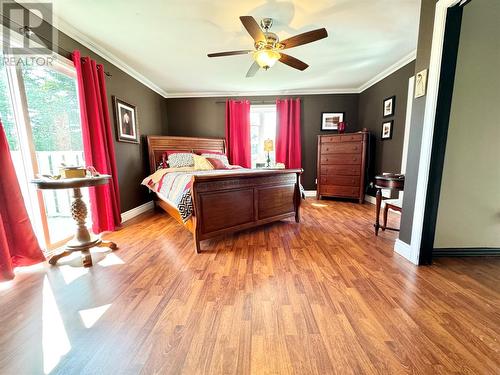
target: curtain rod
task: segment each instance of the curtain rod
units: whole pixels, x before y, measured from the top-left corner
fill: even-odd
[[[250,101],[251,104],[256,105],[267,105],[276,104],[276,101]],[[214,103],[219,104],[224,104],[227,102],[225,101],[217,101]]]
[[[56,47],[57,47],[58,53],[52,49],[52,52],[59,54],[59,51],[63,51],[66,54],[71,57],[72,53],[68,51],[59,45],[56,44],[52,41],[40,35],[33,32],[28,26],[19,24],[15,21],[6,17],[5,15],[2,15],[2,24],[9,29],[20,34],[24,38],[30,39],[29,37],[29,33],[33,33],[38,38]],[[9,27],[5,25],[5,21],[3,20],[7,20],[8,25],[14,24],[18,26],[18,30],[13,30]],[[104,71],[104,74],[108,77],[112,77],[111,73]],[[56,28],[49,24],[52,30]],[[37,17],[37,16],[30,12],[33,16]],[[38,17],[42,22],[44,21]],[[58,32],[60,30],[56,29]]]

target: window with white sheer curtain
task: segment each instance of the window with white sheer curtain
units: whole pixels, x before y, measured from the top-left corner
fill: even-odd
[[[76,72],[72,64],[61,57],[51,65],[35,66],[13,66],[0,64],[0,115],[2,119],[21,188],[32,223],[42,246],[48,249],[56,248],[72,235],[72,220],[70,216],[70,191],[66,190],[37,192],[29,181],[38,175],[58,175],[60,164],[73,165],[84,165],[83,148],[79,109]],[[0,53],[0,61],[5,61]]]
[[[251,134],[251,157],[252,169],[259,165],[265,164],[267,159],[267,152],[264,151],[264,141],[270,138],[275,146],[276,130],[276,105],[252,105],[250,110]],[[275,163],[275,154],[273,150],[270,154],[271,164]]]

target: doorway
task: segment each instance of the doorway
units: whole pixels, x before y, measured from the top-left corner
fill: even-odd
[[[500,196],[497,191],[500,184],[500,170],[498,163],[500,156],[500,76],[497,71],[500,61],[500,48],[498,44],[500,8],[500,3],[494,0],[474,0],[464,4],[460,4],[448,9],[443,47],[443,53],[435,120],[433,142],[421,245],[421,255],[428,264],[436,256],[472,256],[500,254]]]

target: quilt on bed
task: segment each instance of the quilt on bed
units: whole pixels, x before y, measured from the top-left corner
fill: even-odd
[[[159,194],[162,198],[166,200],[172,205],[177,208],[183,221],[186,222],[191,217],[193,210],[191,190],[192,182],[192,177],[196,175],[217,174],[226,173],[230,174],[235,172],[235,169],[225,170],[217,170],[195,171],[191,168],[171,168],[158,171],[144,180],[142,184],[148,187]],[[241,172],[241,167],[237,170]]]

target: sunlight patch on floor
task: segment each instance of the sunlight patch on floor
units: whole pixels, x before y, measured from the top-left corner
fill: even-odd
[[[9,281],[0,282],[0,291],[2,291],[10,289],[14,285],[14,281],[13,280],[9,280]]]
[[[115,254],[113,253],[108,253],[105,258],[98,262],[99,265],[103,267],[105,267],[115,265],[121,265],[126,263],[119,257]]]
[[[68,285],[75,280],[82,276],[87,274],[90,270],[88,268],[80,267],[75,267],[64,265],[66,266],[59,266],[59,269],[66,284],[67,285]]]
[[[108,309],[111,305],[112,304],[108,304],[89,309],[81,310],[79,311],[80,317],[83,323],[86,328],[91,328],[102,316]]]
[[[328,207],[328,206],[327,204],[315,203],[311,203],[312,206],[317,207]]]
[[[43,362],[44,372],[45,374],[49,374],[57,365],[62,357],[70,351],[71,347],[55,298],[47,276],[45,276],[43,287],[43,298],[42,327],[43,328],[42,335]]]
[[[44,271],[45,267],[45,263],[41,262],[33,265],[28,266],[16,267],[14,271],[15,274],[24,274],[33,273],[37,272]]]

